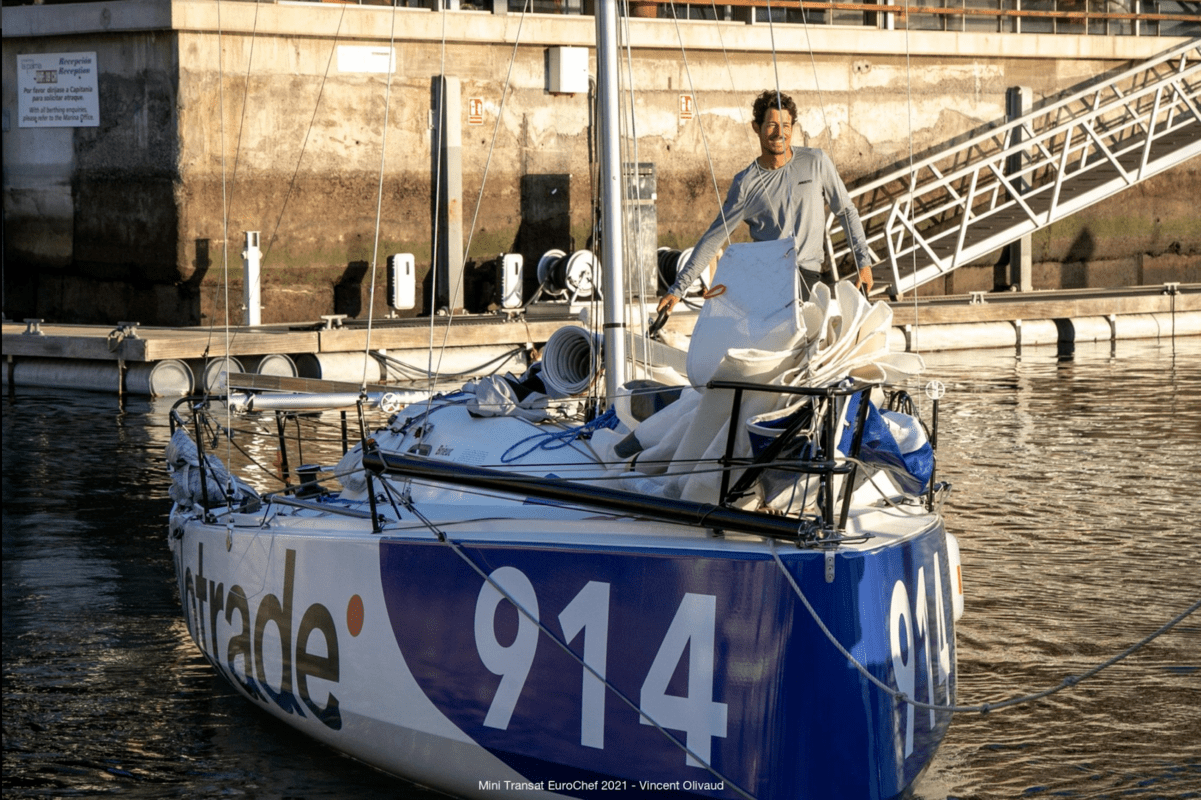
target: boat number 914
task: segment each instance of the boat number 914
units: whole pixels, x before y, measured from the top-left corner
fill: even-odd
[[[938,702],[936,684],[943,687],[943,701],[950,702],[949,678],[951,665],[943,598],[941,570],[937,558],[932,564],[934,585],[933,589],[935,630],[931,630],[926,589],[925,567],[918,568],[916,596],[911,607],[908,588],[902,580],[896,580],[892,592],[889,617],[889,632],[892,668],[898,690],[910,698],[934,704]],[[898,712],[904,714],[904,756],[908,757],[914,750],[915,706],[910,703],[899,703]],[[923,658],[926,694],[925,698],[915,697],[917,682],[917,663]],[[935,727],[935,711],[929,708],[929,729]],[[937,682],[932,672],[932,663],[937,663],[938,673]],[[921,638],[922,644],[919,651],[915,651],[915,638]]]
[[[640,693],[641,723],[684,733],[686,748],[697,756],[685,755],[688,766],[702,767],[710,761],[712,736],[727,736],[727,704],[713,700],[716,614],[716,596],[688,593],[682,599],[643,682]],[[533,585],[523,571],[507,565],[492,572],[478,594],[474,619],[474,633],[478,654],[486,668],[502,678],[483,722],[484,726],[506,730],[533,663],[539,643],[540,606]],[[583,651],[581,705],[580,744],[602,750],[605,745],[605,681],[609,636],[610,583],[590,580],[557,616],[557,632],[553,623],[543,623],[551,633],[561,634],[562,641],[569,645],[582,635]],[[517,636],[508,646],[500,643],[496,635],[495,614],[504,597],[499,585],[520,607]],[[668,695],[667,684],[687,651],[687,696]]]

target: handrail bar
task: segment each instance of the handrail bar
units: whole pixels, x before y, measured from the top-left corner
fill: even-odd
[[[1108,164],[1115,175],[1098,186],[1131,185],[1162,169],[1167,155],[1153,155],[1153,142],[1201,124],[1197,78],[1201,73],[1201,43],[1200,39],[1178,46],[1106,80],[1096,82],[1061,99],[852,189],[851,197],[867,207],[859,210],[876,263],[893,265],[895,292],[907,291],[980,256],[1023,233],[1057,220],[1097,199],[1103,189],[1091,187],[1082,195],[1062,197],[1059,189],[1076,178]],[[1007,208],[1017,213],[1017,219],[964,247],[964,235],[970,227]],[[827,219],[827,246],[836,263],[847,251],[845,236],[834,246],[839,221],[831,214]],[[926,263],[902,278],[896,269],[902,257],[921,252]],[[1042,195],[1049,206],[1036,210],[1029,203]],[[1180,153],[1182,159],[1197,146],[1190,142]],[[934,247],[952,247],[949,255],[936,254]],[[958,235],[958,246],[946,238]],[[1015,170],[1010,162],[1024,162]]]
[[[1033,120],[1050,114],[1096,94],[1105,88],[1146,72],[1155,67],[1179,57],[1190,50],[1201,50],[1201,40],[1196,40],[1164,52],[1159,56],[1117,75],[1092,84],[1087,88],[1007,122],[956,145],[955,150],[966,150],[1000,137],[1009,138],[1008,134],[1014,129],[1027,125]],[[899,176],[909,175],[946,158],[947,152],[940,152],[922,159],[884,176],[850,190],[852,197],[897,181]],[[1092,119],[1106,111],[1105,107],[1099,107],[1060,125],[1067,126],[1081,119]],[[1023,151],[1031,147],[1028,140],[1005,151]],[[1139,91],[1139,96],[1155,91],[1156,86],[1146,86]],[[1187,71],[1181,71],[1181,75],[1190,75],[1199,69],[1196,65]],[[1128,102],[1132,97],[1128,95],[1123,97]]]

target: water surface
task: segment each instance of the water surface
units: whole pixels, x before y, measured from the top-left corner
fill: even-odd
[[[169,402],[22,390],[3,399],[3,790],[5,797],[254,797],[337,798],[367,795],[422,799],[434,796],[357,764],[301,737],[233,693],[194,648],[182,623],[166,536],[167,487],[162,458]],[[940,476],[955,486],[945,511],[963,550],[967,610],[958,630],[959,702],[991,702],[1048,688],[1116,654],[1201,598],[1201,338],[1079,348],[1071,359],[1059,359],[1054,349],[928,355],[929,374],[948,385],[940,423]],[[1201,612],[1151,645],[1075,689],[1009,710],[957,716],[931,769],[915,788],[917,798],[1201,798]]]

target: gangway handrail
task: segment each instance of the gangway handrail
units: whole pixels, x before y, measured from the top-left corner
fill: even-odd
[[[850,190],[860,212],[876,264],[892,267],[894,293],[904,293],[1103,198],[1112,192],[1138,182],[1201,151],[1201,81],[1191,80],[1201,73],[1201,42],[1201,38],[1168,50],[1150,60],[920,160]],[[968,227],[987,219],[1000,220],[1002,212],[1014,214],[1016,221],[967,247]],[[1200,128],[1173,156],[1152,156],[1152,144],[1191,126]],[[1115,175],[1084,192],[1063,191],[1073,178],[1101,175],[1098,170],[1107,164]],[[833,246],[839,222],[832,214],[827,221],[827,247],[835,263],[848,251],[845,244]],[[935,247],[945,248],[951,235],[958,236],[951,253],[940,256]],[[901,278],[900,259],[913,260],[913,272]],[[882,192],[882,202],[867,208],[861,199]]]
[[[1141,64],[1102,82],[1095,82],[1073,94],[998,126],[956,145],[956,149],[968,149],[997,138],[999,133],[1028,124],[1034,119],[1080,102],[1084,98],[1097,95],[1099,90],[1125,81],[1184,54],[1191,50],[1197,50],[1201,61],[1201,38],[1171,49]],[[851,190],[852,196],[895,182],[899,176],[909,175],[911,168],[907,165],[901,169]],[[914,162],[912,169],[916,170],[945,159],[944,151]]]

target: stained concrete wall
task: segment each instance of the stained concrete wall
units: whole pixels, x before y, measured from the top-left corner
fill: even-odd
[[[5,7],[3,108],[13,108],[17,53],[97,50],[100,66],[101,126],[90,129],[10,129],[4,136],[6,314],[78,321],[201,324],[224,319],[227,273],[234,321],[239,321],[242,230],[262,232],[264,322],[302,321],[333,312],[366,317],[373,260],[377,259],[375,313],[383,314],[384,256],[413,251],[423,278],[431,258],[431,165],[439,131],[431,125],[435,75],[460,77],[463,99],[482,99],[482,125],[464,119],[462,161],[470,304],[480,305],[489,273],[478,266],[502,252],[523,252],[529,275],[542,251],[589,246],[592,227],[591,115],[587,93],[549,93],[549,47],[591,45],[592,18],[448,13],[324,4],[215,3],[210,0],[123,0],[74,6]],[[779,81],[801,106],[799,142],[829,149],[848,184],[865,179],[927,149],[1004,119],[1007,87],[1031,86],[1036,103],[1106,72],[1117,71],[1179,43],[1172,39],[928,33],[761,25],[637,20],[630,27],[632,62],[621,67],[636,89],[633,111],[637,141],[627,158],[657,165],[659,244],[687,248],[712,220],[731,177],[758,153],[748,119],[752,94]],[[1197,280],[1201,230],[1189,205],[1201,186],[1198,164],[1188,164],[1118,197],[1035,237],[1036,281],[1136,283],[1170,273],[1178,280]],[[392,75],[354,65],[363,48],[390,48],[397,54]],[[931,289],[961,291],[992,278],[988,263]],[[694,119],[680,119],[680,96],[692,94],[698,102]]]
[[[49,29],[47,35],[11,40],[6,31],[3,54],[5,274],[5,313],[67,320],[188,319],[195,316],[189,290],[180,283],[175,263],[178,222],[177,185],[179,180],[176,89],[177,79],[176,35],[169,30],[169,15],[161,8],[114,3],[108,6],[45,8],[53,17],[72,13],[90,16],[100,31],[80,37]],[[22,128],[17,119],[15,60],[20,53],[96,51],[99,65],[100,126],[94,127]],[[5,27],[25,9],[4,8]]]

